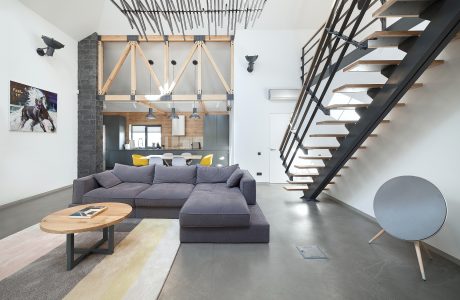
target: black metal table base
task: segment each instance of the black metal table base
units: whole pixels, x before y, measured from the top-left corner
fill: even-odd
[[[89,248],[74,248],[74,234],[67,234],[66,239],[67,268],[68,271],[73,269],[77,265],[85,258],[89,255],[93,253],[98,254],[103,254],[108,255],[113,254],[114,250],[114,226],[110,226],[103,229],[103,236],[101,240],[100,240]],[[107,243],[107,248],[100,248],[106,241]],[[75,254],[80,254],[80,256],[75,259]]]

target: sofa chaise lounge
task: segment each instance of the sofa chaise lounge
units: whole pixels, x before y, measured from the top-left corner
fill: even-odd
[[[185,166],[177,167],[167,167],[159,165],[153,165],[142,167],[136,167],[117,164],[113,170],[95,174],[74,180],[72,205],[87,204],[101,202],[122,202],[130,205],[134,208],[131,217],[140,218],[178,218],[180,222],[180,241],[186,243],[269,243],[269,225],[256,201],[256,182],[248,171],[239,169],[238,165],[223,167]]]

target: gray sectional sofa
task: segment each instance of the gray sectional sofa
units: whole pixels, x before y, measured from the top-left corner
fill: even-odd
[[[199,243],[268,243],[270,227],[256,201],[256,182],[248,171],[239,169],[238,165],[223,167],[186,166],[180,167],[167,167],[159,165],[136,167],[116,164],[114,169],[74,180],[72,205],[86,204],[100,202],[120,202],[129,204],[134,208],[131,217],[140,218],[179,218],[180,224],[180,242]]]

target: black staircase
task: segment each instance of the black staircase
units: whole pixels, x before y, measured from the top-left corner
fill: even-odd
[[[459,30],[460,12],[460,0],[428,0],[412,1],[390,0],[382,4],[378,1],[337,0],[327,21],[316,34],[302,49],[302,72],[303,88],[280,148],[281,158],[291,183],[295,183],[296,177],[312,177],[308,185],[294,190],[303,190],[305,199],[314,200],[326,187],[375,129],[409,89],[414,86],[415,82],[426,69],[434,62],[436,57],[455,36]],[[386,22],[382,22],[382,31],[374,33],[368,47],[382,47],[395,44],[407,54],[402,60],[378,67],[379,71],[388,79],[386,83],[375,87],[368,87],[354,83],[355,87],[365,88],[372,101],[369,105],[355,107],[360,119],[345,125],[349,133],[338,137],[339,146],[329,149],[331,155],[322,159],[324,166],[317,169],[317,173],[307,175],[298,171],[293,165],[294,160],[302,153],[308,155],[308,148],[302,143],[310,132],[317,114],[328,114],[329,110],[323,103],[324,98],[337,71],[354,62],[375,49],[367,47],[367,41],[355,41],[355,36],[378,20],[384,19],[389,16],[402,17],[399,21],[386,28]],[[429,20],[428,26],[420,33],[407,31],[423,20]],[[369,6],[377,8],[370,23],[361,24],[364,17],[369,10]],[[306,59],[306,55],[313,49],[317,49],[311,59]],[[350,46],[356,50],[347,52]],[[305,72],[308,64],[309,70]]]

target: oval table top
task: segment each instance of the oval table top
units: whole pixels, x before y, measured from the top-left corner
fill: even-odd
[[[102,203],[94,203],[67,208],[53,213],[47,216],[41,220],[40,225],[41,230],[49,233],[66,234],[85,232],[97,230],[117,224],[128,217],[132,210],[131,205],[120,203],[104,202]],[[89,219],[77,218],[70,218],[69,215],[88,206],[105,206],[108,208],[99,214]]]

